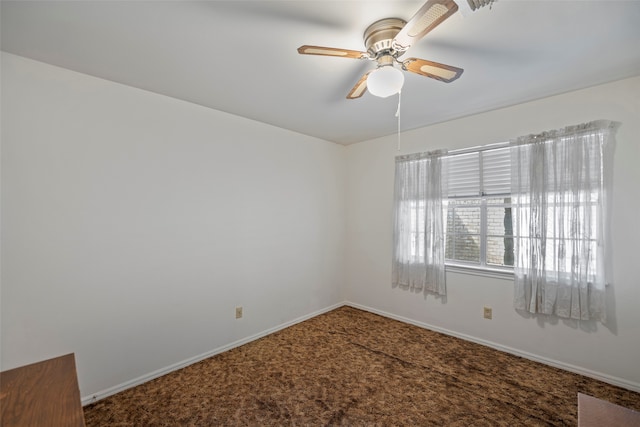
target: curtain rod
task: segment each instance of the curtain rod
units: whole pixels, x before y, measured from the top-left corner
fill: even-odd
[[[602,119],[576,125],[568,126],[564,128],[545,132],[537,134],[532,134],[519,138],[515,140],[517,144],[529,143],[538,138],[561,137],[567,134],[575,134],[581,132],[606,129],[617,130],[621,123]],[[442,157],[490,150],[502,148],[509,146],[512,143],[508,141],[466,148],[451,150],[442,149],[428,152],[415,153],[406,155],[396,156],[396,161],[410,160],[414,160],[432,157]],[[521,138],[525,142],[520,142]]]
[[[510,142],[504,142],[494,143],[485,145],[451,150],[438,150],[427,152],[423,152],[396,156],[396,160],[419,159],[429,157],[444,157],[453,155],[457,155],[475,152],[485,151],[502,148],[509,146]]]

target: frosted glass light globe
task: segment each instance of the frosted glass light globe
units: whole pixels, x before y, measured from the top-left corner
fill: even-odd
[[[370,73],[367,79],[367,88],[372,95],[379,97],[385,98],[397,93],[401,90],[404,82],[404,76],[402,72],[390,65],[386,66],[382,66]]]

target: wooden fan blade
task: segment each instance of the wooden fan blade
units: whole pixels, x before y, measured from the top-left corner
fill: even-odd
[[[452,0],[429,0],[423,6],[407,23],[396,36],[393,42],[395,48],[402,51],[406,50],[418,40],[423,37],[429,32],[458,10],[457,4]]]
[[[460,77],[463,72],[463,69],[439,63],[416,58],[409,58],[403,62],[403,68],[408,71],[424,76],[436,79],[448,83],[453,81]]]
[[[366,59],[370,56],[365,52],[343,49],[318,46],[304,45],[298,48],[298,53],[302,54],[315,55],[330,56],[350,58],[359,59]]]
[[[349,93],[346,98],[349,99],[355,99],[360,97],[366,92],[367,88],[366,82],[370,72],[367,72],[362,76]]]

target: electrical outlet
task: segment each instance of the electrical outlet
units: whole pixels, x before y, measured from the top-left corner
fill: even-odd
[[[492,308],[490,307],[486,307],[485,305],[484,310],[484,318],[487,319],[492,319]]]
[[[237,319],[242,318],[243,314],[243,310],[242,306],[239,306],[235,308],[235,318]]]

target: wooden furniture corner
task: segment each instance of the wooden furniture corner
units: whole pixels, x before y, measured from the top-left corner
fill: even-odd
[[[0,373],[0,423],[3,427],[24,426],[67,426],[72,427],[85,425],[78,384],[74,354],[66,355],[9,370]]]

